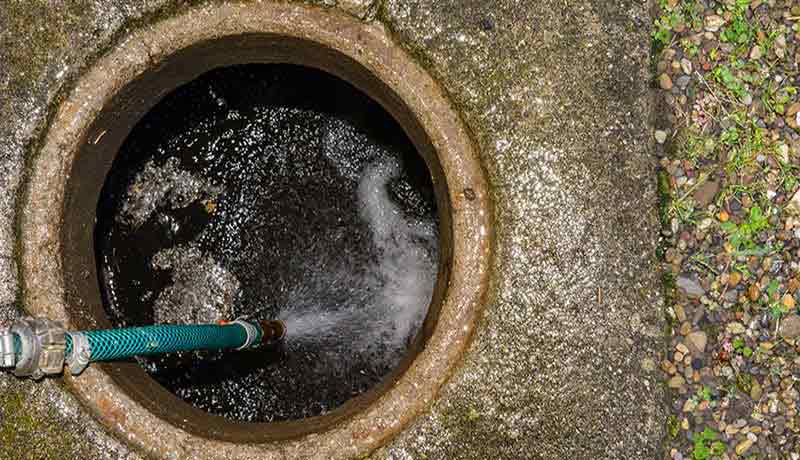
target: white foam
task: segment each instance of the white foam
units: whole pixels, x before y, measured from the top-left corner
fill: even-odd
[[[237,278],[209,256],[203,254],[197,247],[191,246],[179,246],[163,250],[155,255],[151,263],[155,270],[171,270],[172,283],[161,292],[154,303],[154,319],[156,324],[170,323],[175,324],[213,323],[220,320],[231,318],[234,301],[240,292],[240,284]]]
[[[152,160],[147,163],[144,168],[135,178],[128,189],[120,216],[126,220],[128,224],[136,228],[145,223],[159,206],[167,205],[172,209],[181,209],[202,198],[215,198],[222,192],[221,188],[200,177],[180,168],[180,162],[177,158],[171,157],[161,167]]]

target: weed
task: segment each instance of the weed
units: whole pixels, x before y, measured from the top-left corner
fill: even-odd
[[[729,67],[725,65],[718,65],[712,72],[712,76],[715,81],[723,86],[727,91],[731,93],[739,99],[743,98],[748,94],[747,90],[741,80],[734,75]]]
[[[751,209],[747,221],[737,224],[731,221],[724,222],[720,224],[723,231],[727,233],[729,242],[736,252],[744,250],[755,250],[757,246],[753,239],[762,230],[769,228],[769,220],[767,216],[758,205],[754,205]]]
[[[676,416],[674,415],[670,415],[667,421],[667,427],[669,435],[673,438],[675,438],[679,435],[680,425]]]
[[[718,440],[720,434],[707,427],[701,432],[695,434],[693,439],[694,443],[692,454],[692,458],[695,460],[708,460],[720,456],[725,452],[726,448],[725,444]]]
[[[728,3],[726,7],[731,16],[729,23],[720,31],[720,40],[737,46],[736,54],[747,53],[751,44],[755,37],[756,33],[756,29],[750,23],[746,14],[752,0],[735,0]]]
[[[733,340],[731,344],[735,352],[742,355],[747,358],[751,357],[753,354],[753,350],[748,346],[746,346],[745,342],[742,338],[738,337]]]
[[[698,55],[700,51],[700,46],[687,39],[682,39],[680,43],[686,55],[693,58]]]

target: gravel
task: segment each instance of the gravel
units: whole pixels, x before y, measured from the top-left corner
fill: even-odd
[[[672,338],[660,364],[670,393],[672,413],[667,422],[666,452],[672,459],[798,459],[800,420],[795,382],[800,375],[800,317],[797,308],[800,280],[800,245],[797,237],[799,222],[793,215],[800,184],[800,136],[796,114],[800,112],[797,90],[800,6],[785,1],[740,1],[672,0],[661,2],[654,23],[655,62],[660,109],[657,124],[676,133],[662,146],[658,144],[662,195],[662,250]]]

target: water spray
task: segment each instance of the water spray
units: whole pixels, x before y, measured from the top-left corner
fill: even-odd
[[[278,320],[251,321],[239,320],[214,324],[172,325],[159,325],[103,330],[71,332],[66,330],[60,322],[34,318],[24,318],[5,328],[0,328],[0,368],[12,368],[15,376],[39,379],[46,375],[60,374],[66,366],[72,375],[79,375],[91,362],[121,360],[136,356],[169,353],[181,351],[234,349],[239,350],[273,346],[284,340],[286,329],[284,323]]]

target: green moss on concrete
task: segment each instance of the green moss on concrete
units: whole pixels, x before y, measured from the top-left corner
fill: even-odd
[[[59,460],[75,458],[83,458],[80,446],[80,441],[74,433],[64,429],[63,424],[50,414],[42,411],[48,409],[30,403],[23,389],[12,388],[0,393],[0,458],[7,460]]]

